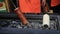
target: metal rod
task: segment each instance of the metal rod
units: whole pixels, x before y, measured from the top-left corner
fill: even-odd
[[[10,0],[14,7],[15,8],[17,8],[13,2],[14,1]]]

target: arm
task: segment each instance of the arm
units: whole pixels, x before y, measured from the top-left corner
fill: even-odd
[[[29,23],[25,16],[23,14],[19,9],[20,8],[16,8],[15,11],[22,22],[22,24],[27,25]]]

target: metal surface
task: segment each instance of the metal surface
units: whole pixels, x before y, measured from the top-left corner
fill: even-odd
[[[60,33],[59,29],[58,31],[56,30],[50,30],[44,29],[46,30],[36,29],[23,29],[11,28],[4,28],[0,29],[0,34],[60,34]]]
[[[51,19],[50,23],[50,27],[51,25],[50,29],[44,29],[42,26],[42,22],[43,24],[42,20],[43,14],[37,14],[39,15],[33,14],[27,14],[29,15],[25,14],[25,15],[29,21],[30,22],[29,25],[33,25],[31,27],[25,26],[27,25],[22,25],[20,20],[18,18],[16,14],[12,13],[7,13],[5,14],[1,13],[0,16],[1,16],[0,19],[0,33],[4,33],[2,34],[6,33],[11,34],[18,34],[16,33],[25,34],[45,34],[43,33],[50,34],[60,34],[60,15],[52,14],[50,14],[50,21]]]

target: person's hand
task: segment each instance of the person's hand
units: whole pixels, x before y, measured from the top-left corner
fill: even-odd
[[[42,0],[42,6],[45,6],[46,2],[46,0]]]
[[[14,9],[14,11],[18,11],[20,9],[18,7]]]

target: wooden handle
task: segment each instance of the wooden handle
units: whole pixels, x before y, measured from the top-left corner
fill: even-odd
[[[8,12],[10,12],[9,1],[10,0],[5,0],[6,7]]]
[[[22,24],[27,25],[29,22],[28,21],[21,11],[17,8],[16,7],[15,11],[19,17],[22,22]]]

